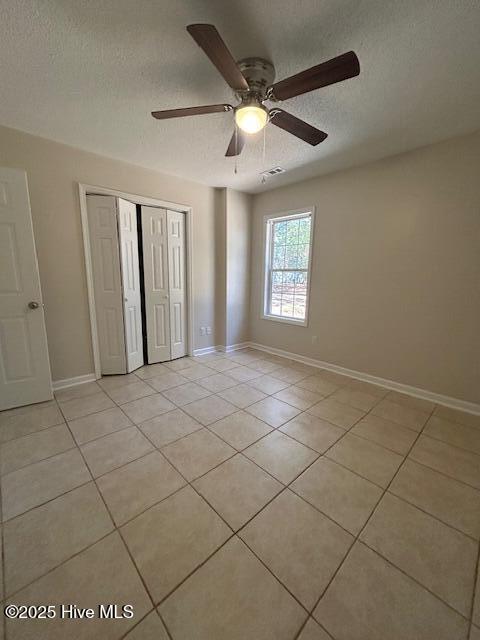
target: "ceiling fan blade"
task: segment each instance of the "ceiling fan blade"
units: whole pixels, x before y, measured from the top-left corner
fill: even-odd
[[[354,52],[350,51],[323,63],[317,65],[297,74],[273,84],[270,90],[276,100],[285,100],[311,91],[326,86],[357,76],[360,72],[360,66],[358,58]]]
[[[246,139],[245,136],[237,126],[233,134],[225,154],[226,157],[239,156],[245,144]]]
[[[175,109],[156,111],[152,112],[152,116],[157,119],[165,119],[181,117],[224,112],[229,111],[233,109],[232,105],[226,104],[219,104],[215,105],[209,105]]]
[[[302,120],[280,109],[275,109],[270,110],[270,122],[276,126],[303,140],[314,147],[326,139],[328,134],[314,127]]]
[[[235,60],[215,27],[209,24],[193,24],[187,26],[187,30],[196,42],[203,50],[218,70],[230,87],[236,91],[245,91],[249,89],[248,84]]]

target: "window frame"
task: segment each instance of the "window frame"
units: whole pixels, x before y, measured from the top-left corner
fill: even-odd
[[[284,212],[268,214],[263,217],[263,283],[261,319],[303,327],[307,327],[309,322],[311,283],[311,279],[313,255],[313,243],[315,228],[315,206]],[[298,319],[274,315],[269,312],[271,297],[272,252],[273,244],[272,240],[273,222],[278,222],[284,220],[307,217],[310,216],[310,236],[308,260],[308,268],[305,270],[307,274],[307,285],[305,311],[305,319]]]

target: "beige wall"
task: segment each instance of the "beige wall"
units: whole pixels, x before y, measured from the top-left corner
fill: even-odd
[[[251,196],[235,190],[218,187],[215,191],[215,265],[216,329],[215,337],[217,346],[229,346],[245,342],[249,339],[250,275]]]
[[[215,335],[215,345],[218,346],[226,345],[226,340],[227,308],[226,304],[227,294],[226,271],[227,250],[226,239],[226,216],[227,214],[226,189],[218,187],[215,191],[215,295],[216,305],[215,324],[216,328]]]
[[[46,314],[47,330],[53,380],[59,380],[93,372],[93,365],[77,182],[100,186],[193,206],[193,242],[194,246],[193,275],[195,325],[194,330],[194,347],[201,348],[215,344],[215,326],[214,189],[181,179],[86,152],[0,126],[0,165],[25,169],[28,176],[33,221]],[[201,325],[212,325],[212,335],[201,337],[198,330]]]
[[[233,345],[245,342],[249,339],[250,276],[250,242],[251,220],[251,196],[228,188],[226,194],[226,342],[221,344]]]
[[[480,133],[438,144],[354,169],[299,183],[255,196],[253,202],[251,337],[253,341],[318,359],[356,370],[472,402],[480,401]],[[262,219],[264,214],[312,206],[316,207],[310,320],[308,328],[296,327],[260,319],[262,292]],[[318,338],[318,344],[311,344],[314,336]]]

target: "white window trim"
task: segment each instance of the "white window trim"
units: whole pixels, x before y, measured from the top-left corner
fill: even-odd
[[[265,215],[263,219],[263,277],[262,308],[261,319],[304,327],[308,327],[309,317],[311,286],[311,278],[313,255],[313,243],[315,227],[315,206],[285,212],[269,214]],[[308,214],[311,216],[311,224],[308,265],[307,274],[308,281],[306,301],[305,316],[305,320],[277,316],[267,313],[267,309],[269,300],[268,296],[271,274],[270,275],[271,255],[271,241],[269,235],[269,223],[272,219],[276,221],[293,217],[301,217]]]

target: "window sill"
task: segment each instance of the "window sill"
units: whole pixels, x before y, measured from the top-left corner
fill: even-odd
[[[261,319],[263,320],[267,320],[280,323],[288,324],[302,327],[306,327],[308,324],[308,319],[302,320],[293,319],[280,317],[278,316],[262,314]]]

